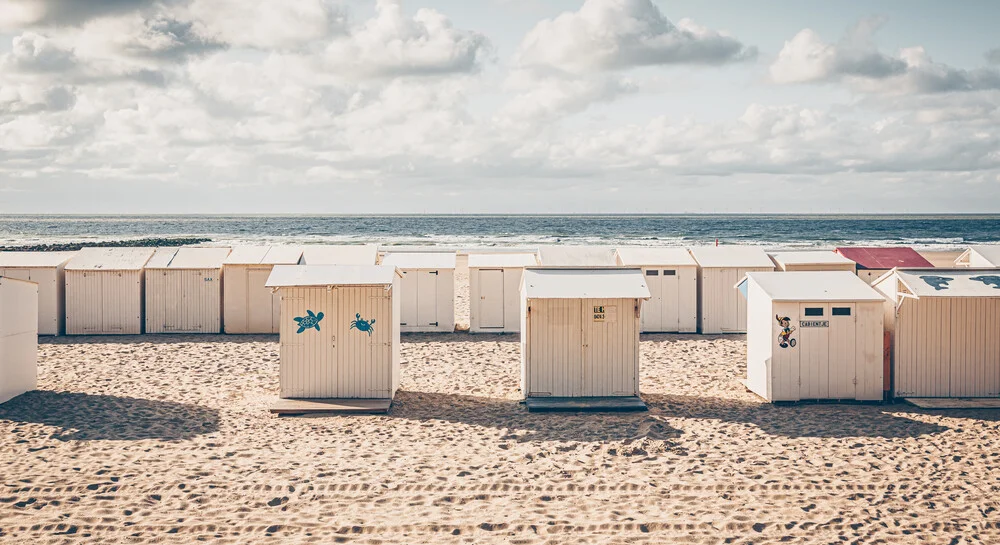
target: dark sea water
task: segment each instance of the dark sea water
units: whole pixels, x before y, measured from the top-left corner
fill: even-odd
[[[488,216],[32,216],[0,216],[0,245],[123,240],[133,238],[199,236],[223,243],[268,242],[373,242],[381,244],[475,246],[532,246],[555,243],[574,244],[698,245],[715,242],[759,245],[771,248],[830,247],[843,244],[864,245],[910,245],[927,248],[940,248],[976,244],[1000,243],[1000,215],[912,216],[810,215],[706,215]]]

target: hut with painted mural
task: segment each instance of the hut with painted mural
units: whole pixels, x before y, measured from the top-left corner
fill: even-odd
[[[77,252],[0,252],[0,276],[34,282],[38,285],[38,335],[63,335],[65,328],[65,265]]]
[[[911,247],[842,247],[835,250],[842,256],[855,262],[857,275],[869,284],[873,282],[894,268],[931,268],[935,266]]]
[[[738,286],[738,290],[747,300],[747,388],[768,401],[791,401],[824,399],[845,400],[883,400],[883,297],[850,271],[805,271],[800,272],[750,272]]]
[[[856,264],[852,261],[833,251],[790,251],[788,252],[777,252],[769,254],[778,271],[790,272],[795,271],[846,271],[856,273]]]
[[[898,397],[920,398],[943,397],[1000,397],[1000,273],[998,269],[939,269],[895,270],[879,279],[873,286],[885,296],[885,318],[891,344],[893,394]]]
[[[302,247],[303,252],[299,264],[320,265],[376,265],[378,257],[378,246],[373,244],[364,245],[306,245]]]
[[[983,268],[1000,268],[1000,245],[977,245],[966,249],[955,261],[956,266],[960,267]]]
[[[217,334],[221,332],[222,309],[223,263],[230,253],[230,248],[192,247],[176,248],[159,248],[146,265],[146,306],[145,319],[146,333],[210,333]]]
[[[266,284],[269,289],[274,289],[280,298],[280,397],[299,399],[386,399],[385,409],[400,385],[400,298],[402,277],[393,266],[376,265],[356,266],[321,265],[296,266],[275,266]]]
[[[143,333],[145,266],[156,250],[152,248],[84,248],[65,265],[65,306],[66,320],[65,329],[67,335],[134,335]]]
[[[537,265],[536,254],[527,253],[515,254],[491,253],[489,254],[469,254],[468,259],[470,290],[470,332],[480,332],[515,333],[520,331],[520,286],[525,268]]]
[[[650,299],[642,305],[641,324],[641,332],[692,333],[697,332],[697,276],[697,263],[685,248],[620,247],[617,251],[617,263],[621,266],[641,269],[650,293]]]
[[[383,259],[382,263],[399,269],[403,276],[400,293],[401,303],[400,319],[402,332],[453,332],[455,328],[455,313],[454,309],[456,254],[452,252],[420,253],[389,253]]]
[[[302,248],[295,246],[240,246],[234,248],[223,263],[223,322],[225,334],[267,334],[279,332],[280,318],[280,300],[278,295],[264,286],[275,265],[294,265],[300,262],[303,252]]]
[[[698,265],[698,295],[699,332],[703,334],[746,333],[747,315],[746,301],[735,287],[749,272],[768,272],[774,270],[774,263],[761,248],[744,246],[691,247],[691,253]]]
[[[639,397],[639,337],[641,304],[651,296],[644,278],[639,269],[525,269],[521,291],[521,389],[529,409],[557,408],[564,402],[575,408],[578,398],[609,398],[617,408],[645,408]]]
[[[0,276],[0,404],[36,388],[38,328],[38,286],[35,282],[8,277]]]
[[[540,267],[554,268],[618,267],[615,248],[592,246],[544,246],[539,248],[538,259]]]

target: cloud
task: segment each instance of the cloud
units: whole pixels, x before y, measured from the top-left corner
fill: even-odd
[[[200,22],[206,34],[214,40],[233,46],[265,50],[279,49],[286,50],[299,48],[344,32],[347,22],[345,14],[329,0],[286,0],[282,1],[266,0],[189,0],[191,4],[176,11],[182,19]]]
[[[397,0],[377,0],[375,17],[356,28],[350,29],[346,35],[334,37],[325,50],[325,61],[329,70],[361,77],[388,77],[475,72],[490,50],[490,42],[484,35],[471,31],[456,29],[445,15],[432,9],[419,9],[412,18],[403,15],[401,3]]]
[[[151,7],[155,5],[170,2],[162,0],[0,0],[0,28],[20,29],[37,26],[69,26],[78,25],[97,17],[131,12]]]
[[[541,21],[523,38],[515,57],[516,64],[523,67],[545,67],[550,69],[578,73],[620,70],[641,66],[686,64],[717,65],[754,59],[757,48],[747,46],[737,39],[722,32],[700,26],[687,19],[682,19],[676,24],[671,23],[650,0],[587,0],[578,11],[564,13],[554,18]]]
[[[827,43],[812,29],[804,29],[786,42],[769,69],[771,80],[780,84],[844,82],[860,92],[899,94],[913,94],[974,91],[1000,89],[1000,71],[989,68],[966,70],[934,62],[922,47],[904,48],[895,56],[878,51],[871,38],[883,23],[884,19],[864,19],[847,32],[838,44]]]

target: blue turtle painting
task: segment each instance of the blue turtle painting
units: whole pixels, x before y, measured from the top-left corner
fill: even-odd
[[[975,281],[982,282],[984,285],[991,286],[995,289],[1000,289],[1000,276],[992,275],[982,275],[980,276],[971,277],[970,280]]]
[[[319,323],[324,318],[324,314],[322,311],[315,315],[312,310],[307,310],[307,316],[303,317],[296,317],[293,319],[297,322],[298,326],[297,334],[300,334],[309,329],[315,328],[316,331],[320,331],[320,327]]]
[[[360,313],[356,313],[356,319],[351,322],[350,329],[356,329],[362,332],[367,332],[368,336],[371,336],[374,330],[375,319],[368,321],[361,319]]]
[[[948,289],[948,283],[955,279],[949,277],[937,276],[925,275],[927,276],[920,276],[920,278],[937,291],[940,291]]]

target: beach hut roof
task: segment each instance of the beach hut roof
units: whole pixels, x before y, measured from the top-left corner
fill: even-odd
[[[642,247],[622,247],[616,250],[623,265],[628,266],[696,266],[696,262],[689,252],[684,248]]]
[[[895,270],[885,275],[876,281],[875,285],[888,281],[898,280],[913,297],[1000,297],[1000,271],[988,269],[951,269],[932,268],[923,270]]]
[[[614,248],[606,247],[580,246],[548,246],[539,248],[539,263],[546,267],[617,267],[617,262]]]
[[[773,268],[774,264],[765,252],[760,248],[752,246],[733,246],[711,246],[695,247],[690,249],[692,255],[699,265],[703,268]]]
[[[930,268],[934,265],[910,247],[893,247],[889,248],[869,247],[843,247],[835,249],[841,255],[855,262],[860,269],[867,269],[886,270],[899,267],[914,268]]]
[[[28,252],[6,251],[0,253],[0,267],[6,267],[15,268],[19,267],[28,268],[36,268],[57,267],[64,264],[78,253],[74,251],[48,252]]]
[[[230,253],[231,248],[199,247],[182,247],[180,248],[158,248],[153,256],[146,265],[146,269],[185,269],[189,270],[206,269],[219,269]]]
[[[635,298],[648,299],[650,294],[643,275],[638,269],[525,269],[522,292],[526,298],[550,299],[605,298]]]
[[[456,254],[453,252],[445,253],[441,252],[431,253],[390,253],[383,258],[383,265],[391,265],[403,269],[454,269],[456,266]]]
[[[772,301],[787,302],[805,301],[810,302],[841,302],[884,301],[883,297],[855,274],[848,271],[803,271],[801,272],[749,272],[737,287],[742,293],[746,293],[746,284],[752,282],[761,287]]]
[[[961,261],[967,258],[970,253],[974,252],[980,256],[985,260],[995,266],[1000,266],[1000,245],[975,245],[970,247],[955,261]]]
[[[302,263],[314,265],[373,265],[377,262],[378,250],[377,245],[368,244],[366,245],[309,245],[303,246]]]
[[[66,264],[66,270],[142,270],[155,252],[155,248],[143,248],[118,247],[114,248],[84,248]]]
[[[290,287],[362,286],[388,286],[392,284],[395,276],[399,274],[394,266],[378,265],[275,265],[264,286],[269,288]]]
[[[468,264],[469,268],[490,268],[523,267],[534,266],[538,264],[535,254],[527,253],[501,254],[496,253],[491,254],[470,254],[468,257]]]
[[[302,255],[302,248],[297,246],[239,246],[233,248],[228,257],[224,260],[224,264],[237,265],[248,265],[267,264],[271,265],[286,264],[298,264]]]
[[[770,254],[776,262],[783,266],[794,265],[842,265],[853,264],[853,261],[833,251],[791,251],[787,252],[778,252]]]

